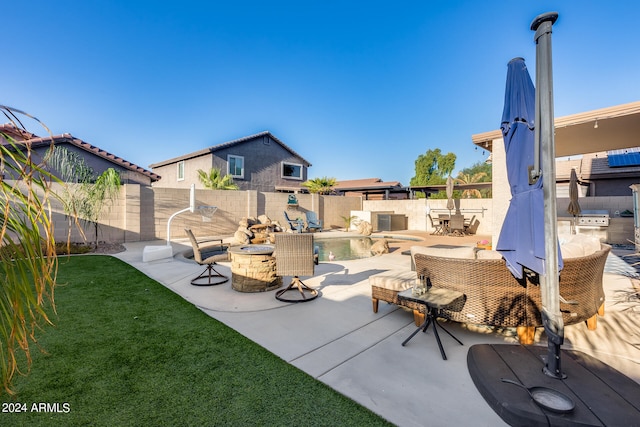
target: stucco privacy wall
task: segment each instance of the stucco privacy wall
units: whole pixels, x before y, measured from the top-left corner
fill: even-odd
[[[381,211],[407,215],[409,230],[433,231],[426,216],[427,206],[434,214],[447,212],[445,199],[389,200],[364,201],[359,197],[325,196],[306,194],[296,194],[299,206],[291,209],[287,204],[289,193],[264,193],[253,191],[228,191],[196,190],[196,206],[209,205],[217,206],[218,209],[211,220],[205,219],[198,213],[186,212],[176,216],[171,222],[171,238],[186,238],[184,227],[191,227],[197,236],[231,236],[237,230],[240,219],[264,214],[286,226],[283,213],[287,208],[292,216],[303,216],[305,211],[314,211],[323,220],[325,229],[345,228],[344,218],[350,217],[352,211]],[[166,238],[168,220],[171,215],[189,206],[189,189],[158,188],[133,184],[124,184],[121,189],[120,196],[110,209],[105,209],[99,230],[99,241],[118,242],[149,241]],[[633,219],[614,216],[616,211],[633,210],[633,200],[631,196],[595,197],[580,198],[580,203],[583,210],[591,209],[608,210],[611,217],[610,226],[599,233],[608,243],[629,244],[634,234]],[[456,199],[456,211],[469,216],[476,215],[479,225],[477,234],[492,236],[496,242],[501,230],[495,224],[495,199]],[[52,197],[51,201],[56,240],[66,241],[69,224],[59,201]],[[559,198],[557,202],[560,232],[568,227],[567,198]],[[85,240],[77,227],[71,227],[71,241],[78,242]],[[95,241],[94,228],[90,227],[86,229],[86,240]],[[61,186],[53,184],[53,190],[62,195]],[[581,233],[589,234],[595,231],[582,227]]]
[[[432,217],[439,214],[448,214],[449,210],[446,209],[447,199],[417,199],[415,200],[379,200],[363,201],[363,211],[370,211],[393,212],[397,214],[405,214],[408,218],[408,226],[409,230],[416,230],[433,232],[433,230],[427,216],[427,208],[430,210]],[[455,209],[451,213],[458,213],[470,218],[475,214],[475,218],[480,223],[476,233],[486,235],[491,235],[493,231],[492,211],[493,207],[492,199],[454,199]]]

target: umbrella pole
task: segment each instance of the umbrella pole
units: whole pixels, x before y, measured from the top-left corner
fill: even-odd
[[[564,337],[564,328],[559,301],[559,272],[558,268],[556,187],[553,96],[551,46],[552,26],[559,14],[552,12],[537,16],[531,24],[531,29],[536,32],[534,38],[536,42],[536,124],[536,144],[539,148],[541,157],[544,201],[545,235],[545,275],[541,276],[542,317],[545,330],[548,337],[548,350],[546,364],[544,371],[546,375],[556,378],[564,378],[561,368],[560,350]]]

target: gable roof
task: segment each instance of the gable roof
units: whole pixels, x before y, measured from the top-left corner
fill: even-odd
[[[7,134],[18,143],[30,143],[32,148],[48,147],[52,144],[59,145],[66,143],[70,144],[104,159],[124,169],[142,174],[150,178],[152,182],[157,181],[162,177],[137,165],[75,137],[68,133],[47,137],[39,137],[34,134],[20,130],[10,123],[0,125],[0,142],[6,146],[8,142],[1,133]]]
[[[268,136],[290,153],[299,158],[305,163],[307,167],[312,166],[310,162],[309,162],[287,145],[268,131],[264,131],[259,133],[232,140],[184,155],[149,165],[150,168],[155,168],[201,156],[211,154],[217,151],[255,139],[266,136]]]

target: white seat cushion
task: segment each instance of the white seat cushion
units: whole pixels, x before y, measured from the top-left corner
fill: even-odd
[[[476,254],[476,258],[479,259],[501,259],[503,258],[501,253],[497,251],[491,250],[478,250]]]
[[[373,275],[369,277],[369,285],[397,291],[402,291],[413,287],[417,280],[416,272],[404,269],[400,270],[390,270]]]
[[[469,246],[452,248],[443,248],[420,246],[412,246],[410,249],[412,258],[418,253],[431,256],[435,256],[449,258],[471,259],[475,259],[475,251],[474,247]]]

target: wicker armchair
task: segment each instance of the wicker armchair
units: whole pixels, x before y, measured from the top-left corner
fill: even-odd
[[[312,276],[314,272],[315,258],[313,240],[313,234],[281,233],[275,234],[275,251],[274,256],[276,260],[276,274],[279,276],[293,276],[290,285],[286,288],[276,292],[276,299],[286,302],[306,302],[317,298],[319,294],[317,290],[309,287],[300,280],[299,276]],[[297,290],[298,292],[291,292]]]
[[[518,280],[510,273],[503,259],[466,259],[448,258],[419,254],[415,254],[416,273],[428,276],[431,286],[459,291],[466,295],[466,303],[456,311],[441,310],[441,316],[457,322],[517,328],[520,342],[524,344],[532,344],[536,327],[542,326],[540,285],[527,278]],[[602,280],[605,262],[611,246],[601,245],[601,249],[593,254],[576,258],[568,258],[564,260],[564,267],[560,275],[560,294],[569,304],[560,304],[565,326],[585,321],[590,329],[595,329],[597,314],[604,315],[604,292],[602,286]]]

